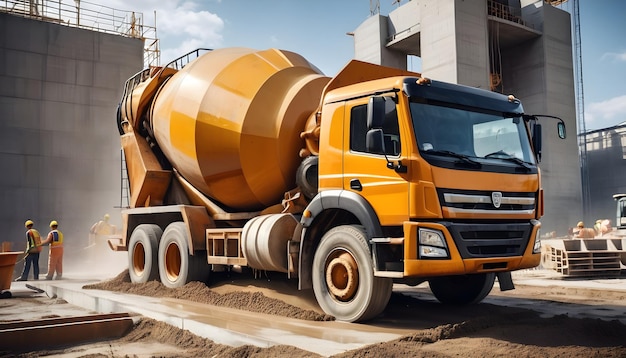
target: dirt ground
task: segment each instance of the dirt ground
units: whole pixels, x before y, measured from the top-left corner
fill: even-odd
[[[618,321],[619,316],[609,320],[571,318],[566,313],[548,317],[533,310],[482,303],[469,308],[444,306],[434,301],[426,289],[417,288],[411,296],[394,291],[389,305],[381,317],[367,323],[385,326],[401,324],[414,329],[414,333],[393,341],[381,343],[350,351],[332,357],[566,357],[626,357],[626,326]],[[308,320],[322,321],[334,319],[319,310],[311,296],[300,296],[298,300],[285,298],[293,296],[291,290],[295,290],[290,281],[274,278],[266,280],[251,280],[245,277],[216,277],[210,288],[199,282],[193,282],[177,289],[168,289],[156,281],[143,284],[131,284],[127,270],[111,280],[87,286],[83,288],[116,291],[158,297],[170,297]],[[237,348],[221,345],[158,321],[141,318],[131,333],[116,341],[108,342],[112,347],[116,344],[139,342],[177,347],[174,353],[152,353],[160,357],[189,356],[194,357],[317,357],[319,355],[290,346],[277,346],[262,348],[248,345]],[[503,293],[493,291],[492,296],[509,295],[514,299],[534,299],[538,305],[546,303],[603,305],[608,306],[625,305],[625,292],[608,292],[561,287],[548,287],[518,286],[516,290]],[[17,356],[28,357],[52,355],[80,357],[99,357],[105,355],[76,352],[73,347],[62,350],[32,352]],[[269,298],[264,287],[278,288],[284,294]],[[109,357],[128,356],[111,353]]]

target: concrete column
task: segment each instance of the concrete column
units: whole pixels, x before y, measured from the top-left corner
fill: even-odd
[[[472,1],[452,0],[427,1],[422,0],[420,4],[421,22],[421,39],[422,71],[425,76],[438,80],[489,89],[488,42],[486,0],[476,0]]]

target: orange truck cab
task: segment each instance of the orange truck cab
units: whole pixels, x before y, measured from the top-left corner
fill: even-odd
[[[304,212],[305,241],[319,241],[324,221],[358,228],[358,235],[347,229],[344,236],[366,236],[372,251],[374,277],[393,279],[397,282],[416,284],[428,280],[435,296],[442,302],[465,304],[482,300],[490,290],[497,274],[502,288],[513,288],[509,271],[538,266],[540,261],[539,222],[543,206],[540,176],[530,130],[540,133],[536,118],[524,115],[520,101],[513,97],[463,86],[404,76],[359,83],[333,90],[325,95],[321,115],[319,154],[319,193]],[[329,279],[316,272],[313,263],[313,285],[346,287],[350,284],[328,283]],[[335,265],[342,266],[338,271],[353,272],[351,260],[336,259]],[[373,290],[387,289],[383,282],[383,288],[372,286]],[[347,277],[358,276],[356,271]]]

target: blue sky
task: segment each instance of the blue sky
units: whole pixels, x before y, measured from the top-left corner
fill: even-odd
[[[602,128],[618,124],[626,120],[626,22],[624,18],[626,14],[626,1],[620,0],[579,0],[580,23],[585,105],[585,120],[587,130]],[[565,3],[564,9],[568,9]]]
[[[195,48],[248,47],[259,49],[278,48],[296,52],[302,55],[329,76],[333,76],[354,56],[353,39],[345,33],[356,30],[357,26],[370,16],[370,1],[366,0],[306,0],[135,0],[131,1],[109,0],[106,5],[118,9],[143,12],[145,25],[154,25],[154,11],[156,11],[156,28],[161,47],[161,63],[165,63]],[[585,125],[587,130],[606,128],[626,121],[626,35],[626,0],[579,0],[585,111]],[[380,0],[380,13],[386,15],[398,6],[391,0]],[[574,2],[571,0],[557,7],[572,12]],[[417,64],[410,70],[421,71]]]

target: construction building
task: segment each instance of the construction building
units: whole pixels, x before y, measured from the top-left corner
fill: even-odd
[[[386,16],[375,12],[352,32],[356,59],[392,67],[407,68],[407,56],[418,56],[421,60],[423,76],[434,79],[487,89],[506,94],[512,94],[521,99],[526,113],[559,116],[567,124],[568,136],[566,140],[559,140],[556,131],[556,120],[543,120],[543,147],[540,165],[545,199],[545,215],[542,219],[542,232],[566,233],[583,215],[581,175],[578,144],[571,20],[570,13],[541,0],[410,0],[402,3]]]
[[[0,180],[0,224],[5,231],[2,240],[13,244],[11,249],[17,251],[25,249],[24,221],[32,219],[43,236],[50,230],[48,226],[51,220],[57,220],[66,238],[68,255],[72,255],[87,242],[90,226],[109,212],[112,218],[120,218],[119,212],[111,212],[120,202],[120,146],[115,119],[115,115],[125,80],[144,67],[144,42],[140,15],[100,6],[90,8],[86,1],[67,4],[53,1],[1,1],[0,6],[0,162],[3,173]]]
[[[613,194],[626,194],[626,167],[623,163],[626,158],[626,124],[622,123],[616,126],[585,132],[581,137],[586,147],[587,164],[586,169],[588,180],[588,190],[590,198],[588,205],[589,217],[586,221],[590,227],[596,219],[609,219],[616,226],[616,203],[613,199]]]

